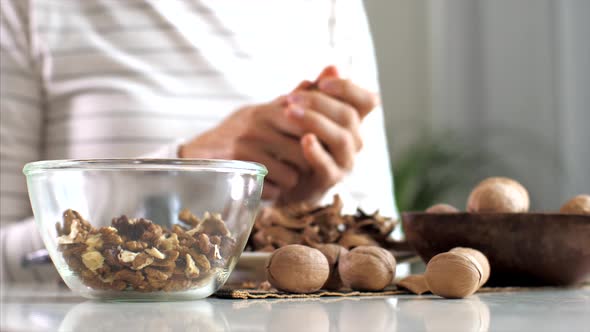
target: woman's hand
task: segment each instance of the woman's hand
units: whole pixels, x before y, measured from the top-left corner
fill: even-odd
[[[355,156],[362,147],[362,139],[360,133],[360,124],[362,120],[378,103],[376,95],[356,85],[349,80],[341,79],[333,67],[327,67],[320,76],[316,85],[304,82],[293,92],[287,97],[288,105],[284,113],[291,123],[304,133],[300,140],[303,156],[311,168],[309,173],[300,175],[297,186],[288,191],[282,192],[278,202],[285,204],[302,200],[315,202],[328,190],[340,181],[353,168]],[[318,87],[313,89],[304,89],[315,85]]]
[[[239,160],[259,162],[265,165],[269,172],[265,180],[263,199],[277,199],[281,193],[292,191],[298,184],[302,174],[306,174],[311,170],[303,154],[299,141],[303,133],[301,129],[291,123],[283,111],[287,104],[284,96],[265,104],[245,107],[233,113],[220,124],[180,147],[179,152],[179,158],[197,158]]]
[[[265,179],[263,198],[275,200],[282,204],[302,201],[315,202],[328,190],[342,179],[353,167],[355,154],[362,148],[362,141],[359,129],[362,118],[374,108],[377,102],[375,95],[347,80],[339,78],[334,67],[327,67],[314,84],[308,81],[302,82],[299,87],[287,96],[282,96],[268,103],[245,107],[235,112],[214,128],[200,135],[179,149],[179,157],[188,158],[229,159],[262,162],[270,171]]]

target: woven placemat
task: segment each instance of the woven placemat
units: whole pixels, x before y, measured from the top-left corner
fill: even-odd
[[[243,299],[257,299],[280,298],[308,298],[331,297],[346,297],[369,296],[385,296],[403,294],[411,294],[407,291],[394,288],[376,292],[365,292],[348,290],[342,291],[320,291],[306,294],[290,293],[282,292],[275,289],[265,290],[224,287],[216,292],[214,295],[220,298]]]
[[[226,286],[217,291],[214,296],[219,298],[234,299],[268,299],[272,298],[285,299],[300,299],[309,298],[332,297],[369,297],[399,295],[416,295],[404,289],[393,286],[382,291],[370,292],[348,290],[338,291],[332,291],[322,290],[314,293],[304,294],[290,293],[279,291],[273,288],[268,290],[240,288],[238,287]],[[590,283],[588,283],[567,287],[483,287],[477,291],[478,294],[485,293],[490,293],[536,291],[563,289],[577,289],[590,288]],[[424,294],[431,294],[430,291]]]

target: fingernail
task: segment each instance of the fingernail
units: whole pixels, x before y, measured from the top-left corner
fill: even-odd
[[[337,87],[336,80],[332,79],[324,79],[319,82],[319,88],[323,91],[330,93],[337,93]]]
[[[303,117],[304,113],[304,109],[295,105],[291,105],[288,109],[289,114],[295,117]]]

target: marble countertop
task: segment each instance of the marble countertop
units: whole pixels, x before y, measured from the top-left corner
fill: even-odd
[[[460,300],[447,300],[432,296],[415,296],[407,295],[372,298],[329,298],[297,300],[233,300],[212,298],[189,302],[143,303],[110,303],[85,300],[62,288],[42,286],[14,286],[2,291],[1,302],[1,331],[198,331],[307,331],[481,331],[577,331],[590,332],[590,287],[571,289],[546,289],[512,292],[482,293]]]

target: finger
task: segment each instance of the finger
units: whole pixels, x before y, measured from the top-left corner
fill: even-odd
[[[234,154],[237,160],[254,161],[265,165],[268,170],[266,178],[274,183],[282,190],[287,191],[296,186],[299,180],[298,177],[298,173],[293,167],[286,163],[280,161],[267,153],[258,145],[248,141],[238,143]]]
[[[321,79],[329,77],[339,77],[339,74],[336,67],[334,65],[330,65],[330,66],[325,67],[314,82],[307,80],[302,81],[296,88],[292,90],[292,92],[306,90],[313,90],[318,88],[317,84]]]
[[[299,139],[304,133],[301,128],[290,122],[283,112],[288,103],[286,96],[282,96],[268,103],[252,108],[251,113],[254,118],[254,122],[260,126],[264,126],[269,127],[285,135]]]
[[[280,103],[273,105],[265,105],[259,106],[253,113],[255,118],[248,128],[241,133],[239,139],[244,140],[261,147],[271,155],[282,162],[286,162],[294,166],[302,173],[309,171],[309,167],[302,154],[299,142],[299,137],[284,133],[281,129],[277,129],[277,127],[289,127],[288,131],[292,133],[303,134],[301,128],[290,122],[285,116],[283,110],[284,106],[279,107]]]
[[[319,75],[316,80],[316,82],[318,82],[323,79],[325,78],[332,77],[339,77],[339,74],[337,69],[336,66],[332,65],[328,65],[330,66],[325,67]]]
[[[271,200],[275,200],[279,197],[281,192],[279,187],[273,183],[269,180],[265,180],[264,182],[262,194],[262,199]]]
[[[359,113],[359,117],[364,118],[377,104],[378,100],[377,95],[356,85],[349,80],[346,80],[338,78],[327,78],[320,81],[318,85],[320,90],[339,99],[352,105]]]
[[[305,80],[300,83],[299,84],[292,92],[303,90],[306,90],[314,86],[314,82],[312,82],[308,80]]]
[[[318,89],[317,84],[321,79],[329,77],[338,77],[339,75],[337,70],[335,66],[331,65],[326,67],[325,67],[314,82],[307,80],[302,81],[296,88],[292,90],[292,92],[305,90],[309,90]]]
[[[344,174],[330,155],[322,146],[314,134],[307,134],[302,137],[301,142],[303,153],[306,159],[311,166],[315,175],[321,182],[319,184],[323,189],[327,189],[342,179]]]
[[[271,128],[262,128],[260,129],[266,133],[264,139],[261,143],[264,144],[264,148],[273,156],[280,161],[288,163],[297,168],[300,173],[307,173],[310,169],[308,164],[303,155],[300,145],[299,139],[294,137],[285,135]]]
[[[304,109],[291,104],[286,110],[287,114],[292,121],[298,123],[306,133],[310,133],[315,134],[322,143],[326,144],[329,151],[338,165],[347,170],[351,169],[354,161],[355,149],[354,139],[349,131],[332,121],[322,114],[313,110]]]
[[[287,98],[288,103],[295,104],[305,109],[312,109],[319,112],[338,124],[343,127],[348,129],[353,135],[357,147],[359,150],[362,143],[359,129],[360,125],[360,118],[358,112],[350,105],[321,92],[315,91],[301,91],[290,94]]]

